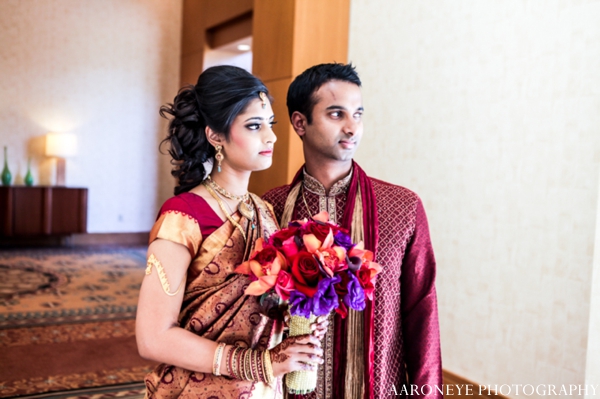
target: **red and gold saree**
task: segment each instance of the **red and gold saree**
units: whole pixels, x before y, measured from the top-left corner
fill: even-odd
[[[241,232],[228,221],[222,222],[203,198],[192,193],[183,193],[166,201],[150,234],[150,243],[156,239],[164,239],[184,245],[189,250],[192,260],[188,270],[182,307],[179,316],[179,326],[207,339],[260,350],[271,348],[281,341],[282,324],[266,316],[267,310],[261,306],[257,297],[244,295],[244,291],[251,281],[248,276],[234,273],[234,268],[248,258],[257,237],[267,238],[279,228],[270,206],[251,193],[256,215],[251,223],[237,212],[232,215],[233,219],[241,225],[248,238],[246,243]],[[280,379],[274,387],[260,382],[235,380],[227,377],[187,370],[171,365],[161,364],[145,378],[148,398],[221,398],[225,399],[280,398],[282,394]]]

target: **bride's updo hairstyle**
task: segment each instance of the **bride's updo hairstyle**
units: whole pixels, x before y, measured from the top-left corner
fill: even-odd
[[[181,89],[172,103],[161,107],[160,116],[170,119],[167,137],[160,144],[169,143],[168,151],[172,158],[171,163],[175,166],[170,173],[177,179],[178,184],[175,188],[175,195],[191,190],[202,182],[206,173],[204,163],[212,158],[214,163],[215,148],[208,142],[205,131],[207,126],[224,137],[228,142],[231,126],[235,118],[245,110],[251,100],[260,98],[260,92],[268,93],[266,86],[257,78],[242,68],[231,66],[216,66],[207,69],[201,73],[195,86],[190,85]]]

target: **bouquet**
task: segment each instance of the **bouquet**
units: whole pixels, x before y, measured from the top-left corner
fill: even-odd
[[[290,336],[311,333],[310,325],[317,316],[327,315],[334,310],[344,318],[350,308],[359,311],[365,310],[366,299],[373,300],[375,279],[381,268],[373,259],[373,252],[365,250],[362,242],[353,244],[348,231],[329,221],[328,212],[321,212],[312,218],[290,222],[288,226],[272,235],[268,240],[258,239],[255,244],[255,249],[248,260],[237,267],[235,272],[249,275],[252,281],[245,291],[246,295],[267,296],[275,294],[283,301],[288,303]],[[301,371],[290,373],[285,377],[290,393],[301,394],[311,392],[316,386],[316,372]]]

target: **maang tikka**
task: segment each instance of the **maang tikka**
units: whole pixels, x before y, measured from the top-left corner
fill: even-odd
[[[262,103],[262,108],[265,109],[267,104],[267,98],[266,93],[261,91],[260,93],[259,91],[259,96]]]
[[[220,172],[221,172],[221,163],[224,158],[224,156],[222,152],[221,152],[223,147],[220,145],[216,145],[215,148],[216,151],[215,158],[217,162],[217,171]]]

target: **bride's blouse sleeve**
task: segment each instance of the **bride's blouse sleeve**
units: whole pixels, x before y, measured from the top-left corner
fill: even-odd
[[[165,239],[185,246],[188,250],[192,258],[195,258],[202,241],[202,235],[198,221],[194,216],[195,212],[188,202],[177,196],[171,198],[164,203],[160,210],[159,215],[150,233],[149,242],[150,243],[157,239]]]

